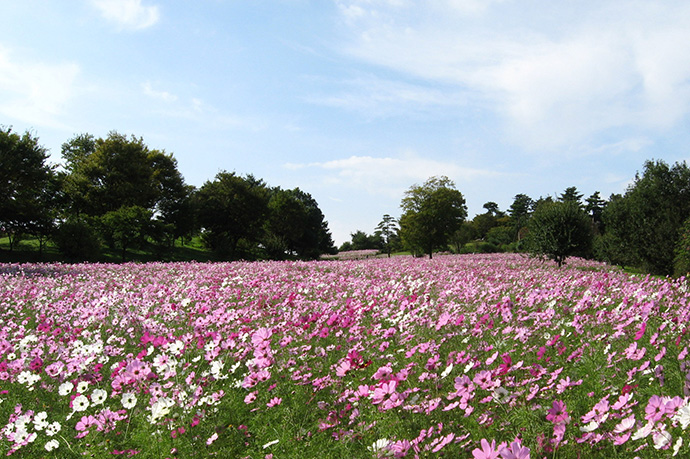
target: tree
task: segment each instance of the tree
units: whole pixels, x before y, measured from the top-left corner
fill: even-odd
[[[392,241],[393,237],[397,234],[398,228],[396,219],[388,214],[385,214],[382,219],[377,226],[376,229],[381,235],[383,244],[390,259],[391,253]]]
[[[591,196],[586,199],[585,211],[591,216],[592,222],[596,229],[599,229],[602,220],[602,216],[604,209],[606,205],[606,201],[600,198],[600,191],[595,191]]]
[[[562,202],[572,202],[576,203],[580,206],[582,206],[582,200],[583,194],[578,192],[576,187],[572,186],[565,189],[563,193],[557,199]]]
[[[428,253],[431,259],[435,249],[447,245],[450,238],[461,226],[467,214],[464,196],[455,187],[454,183],[445,176],[429,178],[423,185],[415,185],[405,192],[401,205],[404,212],[400,219],[400,231],[402,240],[414,251],[418,250],[423,253]]]
[[[487,213],[491,214],[493,216],[498,218],[503,216],[504,212],[500,211],[498,204],[494,202],[491,201],[484,204],[483,208],[487,210]]]
[[[13,132],[11,128],[0,128],[0,197],[0,230],[8,236],[11,252],[22,234],[33,234],[41,237],[51,230],[54,220],[51,205],[53,193],[51,187],[55,180],[53,168],[46,163],[48,156],[46,149],[38,144],[38,140],[27,131],[23,136]]]
[[[690,217],[690,170],[685,162],[675,163],[671,168],[663,161],[645,161],[643,175],[637,174],[633,183],[619,202],[610,201],[603,213],[604,231],[612,245],[612,253],[628,252],[627,259],[639,264],[641,268],[655,274],[668,275],[673,273],[673,269],[676,245],[680,235],[683,222]]]
[[[530,197],[524,194],[516,194],[514,200],[508,211],[511,219],[511,225],[513,229],[513,238],[520,242],[520,238],[521,230],[526,227],[533,210],[535,203]]]
[[[149,210],[139,206],[124,206],[116,210],[108,212],[101,217],[101,223],[104,229],[103,233],[106,234],[107,241],[115,248],[119,248],[121,252],[121,261],[125,262],[126,258],[127,250],[133,246],[140,246],[144,243],[150,227],[152,214]]]
[[[255,247],[260,239],[265,218],[268,212],[268,191],[264,183],[255,179],[251,175],[245,178],[224,171],[217,174],[213,181],[207,181],[199,190],[196,196],[199,222],[203,231],[202,235],[206,244],[222,258],[228,257],[234,259],[252,254],[238,252],[239,242],[243,239],[247,247]]]
[[[585,256],[591,248],[592,241],[591,224],[588,217],[580,207],[576,201],[568,200],[548,203],[544,203],[537,208],[531,218],[528,225],[529,233],[529,243],[530,252],[536,256],[544,256],[555,261],[560,267],[568,257],[576,255]]]
[[[186,196],[184,182],[177,168],[177,163],[173,156],[157,150],[149,150],[142,138],[128,137],[113,131],[104,139],[94,139],[90,134],[82,134],[63,144],[62,154],[68,174],[65,179],[64,189],[70,201],[69,214],[77,215],[101,216],[110,211],[114,211],[124,206],[138,206],[163,215],[173,207],[172,203]]]
[[[265,224],[264,244],[270,257],[282,259],[286,257],[297,257],[303,259],[317,259],[321,254],[334,252],[333,242],[322,212],[311,195],[297,188],[290,190],[283,190],[278,187],[271,190],[268,206],[268,217]]]

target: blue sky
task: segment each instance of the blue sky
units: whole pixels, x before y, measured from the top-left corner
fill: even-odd
[[[646,159],[662,159],[670,163],[690,159],[690,3],[684,0],[659,2],[611,0],[557,2],[547,0],[113,0],[4,1],[0,18],[0,124],[20,132],[31,130],[59,163],[61,143],[82,132],[104,138],[110,130],[142,137],[149,147],[173,153],[188,184],[200,186],[221,170],[258,176],[271,185],[306,190],[319,202],[338,246],[356,229],[371,233],[385,213],[398,217],[404,191],[434,175],[450,176],[467,201],[470,218],[483,211],[482,204],[493,200],[505,211],[519,192],[535,198],[560,193],[573,185],[587,196],[599,190],[603,197],[623,192]]]

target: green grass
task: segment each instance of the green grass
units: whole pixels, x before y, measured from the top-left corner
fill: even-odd
[[[144,262],[159,261],[196,261],[203,262],[215,260],[212,252],[204,247],[199,238],[194,238],[187,244],[183,245],[177,240],[173,248],[161,251],[151,244],[143,249],[128,249],[126,256],[126,261]],[[0,238],[0,263],[45,262],[63,262],[67,261],[59,252],[56,246],[50,240],[46,245],[42,253],[39,252],[39,243],[37,239],[25,239],[18,242],[11,252],[9,245],[9,238]],[[117,249],[112,250],[103,246],[100,256],[94,261],[101,262],[118,263],[122,261],[121,251]]]

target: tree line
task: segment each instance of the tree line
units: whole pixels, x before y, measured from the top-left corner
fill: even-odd
[[[503,212],[495,202],[484,203],[485,212],[468,221],[464,196],[447,177],[432,177],[423,184],[410,187],[401,201],[402,214],[397,220],[387,213],[372,234],[359,230],[351,234],[351,240],[341,245],[340,250],[378,249],[389,254],[393,251],[407,250],[416,255],[427,254],[430,258],[435,251],[452,251],[456,253],[514,251],[549,258],[562,265],[568,257],[579,256],[661,275],[684,275],[690,272],[690,170],[685,162],[669,165],[661,160],[648,160],[623,194],[612,194],[606,201],[598,191],[586,198],[574,187],[568,187],[559,196],[534,199],[525,194],[517,194],[508,210]]]
[[[177,240],[185,243],[198,236],[218,259],[315,259],[325,253],[333,253],[335,249],[327,223],[316,201],[305,191],[270,186],[252,175],[242,176],[224,170],[198,188],[185,183],[172,154],[149,148],[141,138],[110,132],[105,139],[88,134],[77,135],[63,144],[61,150],[63,163],[59,166],[49,164],[47,151],[30,132],[19,135],[10,128],[0,128],[0,231],[8,239],[11,252],[22,238],[31,237],[39,241],[39,253],[50,240],[69,261],[97,260],[105,248],[118,251],[124,261],[132,249],[147,250],[160,259],[167,259]]]

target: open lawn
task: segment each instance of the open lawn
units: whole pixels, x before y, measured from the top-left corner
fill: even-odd
[[[0,454],[20,457],[255,458],[451,457],[495,459],[534,458],[689,457],[690,397],[689,337],[690,299],[686,281],[628,274],[605,265],[574,259],[564,267],[514,254],[439,256],[432,260],[407,257],[308,262],[95,264],[0,264]]]

